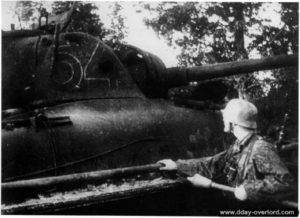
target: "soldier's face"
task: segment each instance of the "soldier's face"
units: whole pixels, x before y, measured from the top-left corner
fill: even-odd
[[[228,114],[223,110],[221,110],[223,119],[224,127],[224,132],[229,132],[227,133],[231,132],[231,126],[228,118]]]
[[[224,132],[228,132],[227,133],[231,132],[231,127],[230,122],[223,120],[224,124]]]

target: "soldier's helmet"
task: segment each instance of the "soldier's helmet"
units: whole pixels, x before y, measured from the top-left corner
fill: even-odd
[[[225,119],[228,122],[247,128],[252,129],[256,129],[257,127],[256,121],[257,119],[257,109],[255,105],[247,101],[240,99],[233,99],[228,102],[228,103],[224,109],[222,110],[224,121],[225,123]]]

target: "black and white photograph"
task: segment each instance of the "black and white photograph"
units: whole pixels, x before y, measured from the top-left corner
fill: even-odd
[[[223,1],[42,1],[1,1],[1,123],[1,215],[49,215],[176,216],[250,216],[295,217],[299,216],[298,197],[298,111],[299,90],[298,81],[299,2]]]

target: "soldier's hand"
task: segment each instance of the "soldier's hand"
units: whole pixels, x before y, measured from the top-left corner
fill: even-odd
[[[165,160],[161,160],[156,163],[158,163],[162,165],[162,167],[160,167],[160,170],[167,170],[165,171],[171,170],[169,171],[173,170],[177,170],[177,165],[173,160],[169,159],[163,159]]]
[[[209,179],[205,177],[198,174],[196,174],[192,177],[187,177],[187,179],[194,185],[192,186],[206,188],[210,188],[212,183],[212,180]]]
[[[241,201],[245,201],[247,198],[247,194],[243,185],[238,186],[240,187],[235,188],[234,194],[237,199]]]

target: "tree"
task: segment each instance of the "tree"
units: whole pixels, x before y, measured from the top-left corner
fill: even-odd
[[[33,23],[38,20],[39,11],[41,7],[41,3],[34,1],[17,1],[16,4],[15,9],[15,13],[18,18],[20,29],[29,28],[29,25]]]
[[[257,102],[263,110],[260,116],[262,128],[263,132],[271,137],[278,137],[278,132],[281,131],[281,126],[283,125],[285,116],[287,116],[287,121],[283,131],[286,138],[298,138],[298,68],[288,68],[286,69],[282,69],[274,70],[272,74],[273,78],[265,81],[270,88],[268,95],[264,98],[258,100]],[[298,51],[298,3],[281,3],[280,15],[281,15],[282,26],[280,27],[265,26],[264,30],[262,35],[256,37],[256,39],[252,42],[251,46],[256,48],[265,55],[297,53]]]
[[[115,4],[114,2],[112,17],[113,18],[111,22],[112,26],[111,30],[111,34],[120,42],[124,39],[127,33],[125,26],[125,19],[120,13],[122,9],[122,5],[120,3],[116,2]]]
[[[110,43],[115,42],[120,42],[124,39],[127,34],[125,24],[125,18],[121,14],[122,8],[122,4],[117,2],[113,3],[112,6],[113,8],[111,16],[111,25],[109,29],[102,23],[98,14],[97,13],[97,7],[94,3],[79,1],[74,2],[70,1],[56,1],[51,4],[52,9],[47,11],[45,6],[46,2],[32,1],[17,1],[16,3],[15,12],[18,17],[21,29],[26,28],[28,29],[30,25],[36,24],[37,28],[41,26],[41,16],[49,18],[48,26],[41,27],[50,33],[53,33],[55,28],[50,21],[54,21],[56,18],[69,11],[74,5],[74,10],[73,10],[70,23],[68,27],[67,31],[78,32],[84,32],[98,37],[102,40],[108,41],[106,42]],[[47,23],[43,22],[42,24],[44,25]]]
[[[75,9],[69,26],[68,31],[72,31],[85,32],[98,37],[103,40],[110,44],[112,43],[121,42],[125,37],[126,33],[126,29],[124,23],[124,17],[122,17],[120,13],[122,9],[122,5],[117,2],[113,4],[113,8],[111,16],[111,26],[109,29],[104,26],[100,19],[98,14],[95,13],[98,8],[95,4],[91,3],[81,2],[63,2],[59,1],[53,3],[52,8],[53,6],[53,13],[58,14],[68,11],[75,3]]]
[[[51,13],[58,14],[59,14],[67,11],[71,9],[72,5],[75,4],[74,13],[73,11],[71,22],[68,28],[68,31],[75,32],[85,32],[95,36],[98,36],[102,40],[107,33],[107,30],[105,29],[103,24],[100,20],[99,16],[94,12],[98,8],[92,3],[79,2],[61,1],[57,1],[52,4],[53,12]]]

